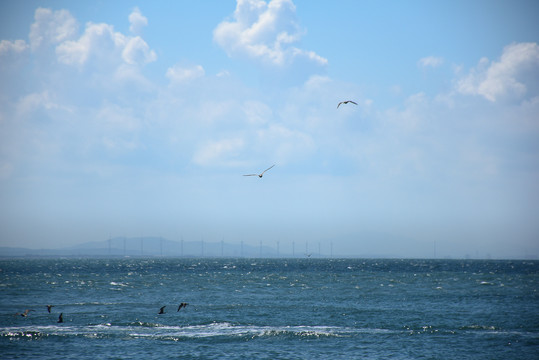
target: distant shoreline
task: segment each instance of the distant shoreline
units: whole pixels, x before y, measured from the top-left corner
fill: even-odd
[[[310,257],[294,256],[265,257],[253,256],[204,256],[186,255],[182,256],[174,255],[100,255],[68,254],[53,254],[41,255],[37,254],[15,255],[5,255],[0,250],[0,260],[29,260],[52,259],[109,259],[113,260],[136,259],[176,259],[180,260],[197,259],[214,259],[218,260],[225,259],[233,260],[242,259],[290,260],[310,260],[314,261],[323,260],[344,260],[348,259],[365,260],[407,260],[430,261],[479,261],[496,262],[500,261],[504,262],[511,261],[526,261],[537,262],[539,259],[535,258],[454,258],[447,257],[443,258],[398,257],[350,255],[346,256],[335,256],[331,257],[325,256]]]
[[[423,256],[400,256],[389,253],[363,253],[359,252],[342,254],[342,249],[334,252],[332,244],[329,252],[320,251],[320,243],[316,251],[307,251],[307,245],[302,251],[292,245],[292,251],[280,251],[279,246],[275,247],[264,245],[261,241],[259,246],[241,243],[194,241],[174,241],[159,237],[140,237],[134,238],[118,237],[101,241],[87,242],[73,246],[56,249],[34,249],[19,247],[0,246],[0,258],[137,258],[276,258],[335,259],[339,258],[372,259],[427,259],[450,260],[539,260],[536,254],[499,258],[488,255],[480,256],[481,254],[456,256],[439,256],[435,254]]]

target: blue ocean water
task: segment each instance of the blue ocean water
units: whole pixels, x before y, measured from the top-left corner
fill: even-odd
[[[360,259],[254,259],[121,258],[116,259],[0,259],[0,358],[6,359],[387,359],[539,359],[539,326],[538,261],[424,260]],[[18,314],[26,309],[32,309],[25,318]],[[180,302],[188,302],[188,306],[177,311]],[[166,306],[164,314],[157,314],[162,306]],[[55,305],[49,314],[46,304]],[[64,322],[56,323],[61,312]]]

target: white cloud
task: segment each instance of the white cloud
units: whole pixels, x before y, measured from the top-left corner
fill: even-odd
[[[214,31],[214,40],[226,51],[229,56],[244,56],[260,60],[265,63],[281,66],[289,64],[297,59],[302,58],[317,65],[326,65],[328,60],[313,52],[300,49],[291,45],[299,40],[303,34],[296,21],[295,13],[296,9],[291,0],[272,0],[268,3],[261,0],[238,0],[233,21],[224,21],[218,25]]]
[[[113,25],[103,24],[99,24],[87,23],[84,34],[77,40],[67,41],[60,44],[56,49],[57,56],[60,62],[70,65],[84,65],[92,55],[99,58],[106,57],[118,52],[118,49],[125,47],[126,39],[124,35],[114,32]]]
[[[23,40],[7,41],[9,40],[0,40],[0,63],[1,61],[0,71],[3,75],[3,80],[1,86],[10,86],[8,78],[16,76],[18,70],[17,67],[21,64],[28,59],[27,53],[29,49],[29,45]]]
[[[149,93],[155,91],[156,89],[155,83],[154,83],[143,75],[138,67],[130,65],[126,63],[117,67],[114,72],[113,77],[114,81],[110,81],[107,74],[108,79],[104,80],[109,82],[108,89],[115,89],[119,85],[124,85],[124,91],[136,90]]]
[[[244,146],[243,138],[237,137],[236,138],[232,138],[209,142],[200,147],[193,156],[193,162],[201,166],[216,165],[227,165],[239,163],[237,160],[230,160],[230,158],[235,158],[237,156]]]
[[[0,56],[3,56],[8,54],[13,53],[17,54],[22,53],[27,50],[29,46],[28,45],[24,40],[16,40],[12,42],[7,40],[1,40],[0,43]]]
[[[25,115],[42,109],[47,111],[56,110],[63,110],[69,112],[73,111],[69,107],[65,105],[59,104],[54,93],[46,89],[45,91],[37,93],[32,93],[25,96],[21,98],[17,104],[17,111],[18,115]]]
[[[425,57],[420,59],[418,62],[418,66],[426,68],[429,67],[435,68],[443,64],[444,60],[444,59],[440,57],[430,56],[429,57]]]
[[[78,27],[76,20],[67,10],[52,11],[51,9],[39,8],[35,12],[35,21],[31,26],[29,37],[31,49],[35,51],[42,46],[58,44],[74,37],[76,34]]]
[[[98,62],[103,63],[117,64],[123,60],[126,63],[132,65],[138,64],[142,65],[156,60],[157,57],[154,51],[150,49],[146,42],[138,36],[134,37],[129,37],[115,31],[112,25],[102,23],[98,24],[88,23],[84,33],[78,40],[66,41],[58,45],[56,52],[60,62],[70,65],[76,65],[81,66],[86,64],[90,59],[95,58]]]
[[[139,8],[135,7],[131,14],[129,15],[130,29],[131,32],[138,35],[141,33],[143,27],[147,26],[148,22],[147,17],[143,16]]]
[[[457,90],[463,94],[480,95],[493,102],[505,96],[512,96],[521,97],[526,94],[530,86],[537,86],[536,81],[539,70],[539,45],[536,43],[517,43],[505,47],[499,61],[490,61],[483,57],[476,68],[471,70],[469,74],[464,77],[457,82]]]
[[[230,76],[230,72],[227,70],[223,70],[219,72],[218,72],[216,76],[219,77],[228,77]]]
[[[205,71],[201,65],[197,65],[190,67],[183,67],[179,65],[174,66],[167,69],[166,76],[170,79],[171,83],[180,83],[184,82],[201,77],[205,76]]]
[[[157,57],[154,51],[150,49],[147,43],[143,39],[137,36],[128,40],[122,52],[122,57],[126,63],[131,65],[138,64],[144,64],[149,63],[155,61]]]
[[[314,75],[313,74],[305,83],[305,87],[309,88],[310,87],[314,87],[316,88],[325,86],[332,81],[328,76]]]
[[[99,68],[114,67],[123,63],[131,65],[142,65],[157,60],[156,54],[140,36],[128,36],[114,30],[113,25],[102,23],[95,23],[87,22],[83,34],[77,37],[77,22],[67,10],[53,11],[49,9],[38,8],[35,13],[35,21],[31,27],[30,36],[30,46],[33,51],[48,46],[54,46],[58,62],[68,65],[82,67],[91,63]],[[144,24],[144,18],[136,8],[130,16],[131,25],[134,31]],[[24,43],[17,42],[17,49],[23,49]]]

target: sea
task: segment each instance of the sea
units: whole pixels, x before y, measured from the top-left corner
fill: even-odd
[[[0,359],[368,359],[539,359],[539,260],[451,260],[303,258],[299,259],[227,258],[66,258],[0,259]],[[180,303],[189,304],[177,311]],[[53,305],[49,314],[47,305]],[[58,322],[61,313],[64,322]]]

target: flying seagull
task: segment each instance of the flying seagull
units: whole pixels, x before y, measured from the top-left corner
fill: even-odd
[[[17,313],[14,315],[19,315],[23,317],[27,317],[27,315],[28,315],[30,311],[35,311],[32,309],[27,309],[22,313]]]
[[[62,312],[59,316],[59,318],[57,322],[58,323],[63,323],[63,314]]]
[[[242,176],[259,176],[257,177],[262,178],[264,173],[269,170],[275,166],[275,164],[271,166],[262,172],[263,173],[257,174],[247,174]]]
[[[345,101],[339,102],[337,107],[338,109],[341,104],[346,104],[351,103],[357,105],[358,105],[357,103],[351,100],[349,100]]]
[[[161,307],[158,313],[159,314],[164,314],[164,312],[165,314],[164,309],[166,306],[162,306],[164,307]]]
[[[180,309],[185,307],[189,304],[188,303],[182,302],[179,306],[177,311],[180,311]]]
[[[47,305],[48,314],[49,313],[51,313],[51,308],[55,306],[53,305]]]

